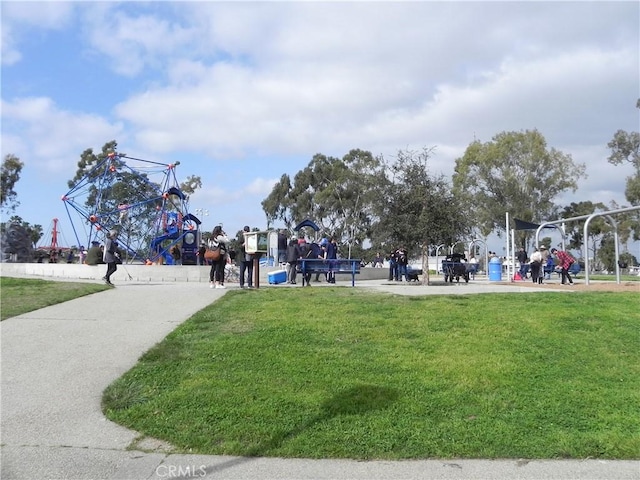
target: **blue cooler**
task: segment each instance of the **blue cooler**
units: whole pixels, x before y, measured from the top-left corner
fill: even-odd
[[[272,272],[268,273],[268,283],[271,284],[277,284],[286,283],[287,279],[287,277],[286,270],[277,270]]]

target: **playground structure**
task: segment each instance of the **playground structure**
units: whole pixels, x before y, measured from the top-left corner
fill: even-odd
[[[604,217],[613,228],[614,234],[615,261],[616,275],[616,283],[620,284],[620,259],[618,229],[618,225],[614,218],[617,214],[640,210],[640,206],[632,206],[608,211],[598,212],[591,214],[552,221],[544,222],[536,229],[535,238],[536,244],[538,244],[540,232],[543,228],[550,226],[556,226],[568,222],[585,220],[583,230],[584,239],[588,239],[589,225],[592,219],[599,217]],[[585,284],[589,285],[590,281],[589,277],[590,275],[589,256],[585,242],[583,256],[585,260]],[[558,229],[562,236],[562,249],[565,250],[565,238],[564,229]]]
[[[171,265],[175,263],[170,251],[173,246],[178,245],[181,251],[181,264],[196,264],[196,254],[200,239],[200,220],[188,211],[188,198],[180,189],[175,173],[179,162],[168,164],[135,158],[113,152],[99,162],[62,197],[78,245],[89,245],[94,241],[101,241],[110,230],[118,230],[118,244],[123,253],[123,261],[149,264],[160,263]]]

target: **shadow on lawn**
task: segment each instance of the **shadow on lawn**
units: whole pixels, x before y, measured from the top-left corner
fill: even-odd
[[[291,430],[279,433],[249,451],[246,457],[235,458],[206,468],[206,473],[215,473],[251,461],[257,457],[261,457],[278,448],[285,442],[317,424],[331,419],[341,415],[362,415],[372,411],[386,409],[400,397],[398,391],[391,388],[372,385],[360,385],[339,392],[321,405],[323,412]]]

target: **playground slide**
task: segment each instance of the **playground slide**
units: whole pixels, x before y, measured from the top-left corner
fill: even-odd
[[[155,238],[151,241],[150,246],[152,252],[157,252],[160,245],[166,240],[176,240],[179,236],[179,231],[168,233]],[[161,249],[159,253],[164,259],[165,264],[170,265],[174,265],[173,257],[167,250]]]

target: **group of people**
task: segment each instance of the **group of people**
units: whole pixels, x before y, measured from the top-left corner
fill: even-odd
[[[210,283],[210,288],[225,289],[225,269],[231,258],[229,248],[230,239],[223,230],[221,225],[219,225],[213,228],[212,234],[208,242],[209,249],[220,251],[218,258],[211,260],[211,266],[209,275]],[[246,248],[246,244],[244,240],[240,243],[240,251],[235,253],[235,261],[239,268],[239,283],[241,288],[253,288],[253,274],[254,254],[248,253]],[[203,244],[199,251],[199,262],[205,258],[206,248]],[[243,226],[243,233],[251,232],[249,226]]]
[[[409,261],[408,256],[408,251],[402,246],[391,251],[387,259],[389,263],[389,272],[388,281],[402,281],[402,277],[404,276],[405,280],[409,281],[407,270],[407,266]]]
[[[302,259],[317,259],[330,260],[338,258],[338,246],[335,237],[323,238],[318,242],[307,242],[305,238],[291,238],[282,252],[278,243],[279,250],[278,259],[285,267],[288,284],[296,284],[299,271],[299,264]],[[204,264],[205,253],[207,249],[219,249],[221,254],[217,259],[211,260],[210,281],[210,288],[225,288],[225,267],[230,259],[228,248],[230,239],[220,226],[215,226],[207,245],[201,245],[198,255],[199,263]],[[239,252],[235,252],[235,260],[239,270],[239,283],[241,288],[253,288],[253,275],[255,254],[247,252],[245,242],[241,241]],[[335,275],[329,270],[324,277],[328,283],[335,283]],[[307,274],[303,280],[304,284],[309,285],[311,280],[311,274]],[[249,226],[245,226],[242,231],[248,234],[250,230]],[[316,274],[316,281],[319,281],[320,274]]]
[[[313,242],[308,242],[303,238],[291,238],[287,246],[284,257],[286,263],[287,283],[296,285],[299,262],[303,259],[314,259],[330,261],[338,258],[338,247],[336,237],[326,238],[322,238],[319,243]],[[335,274],[329,270],[325,275],[325,280],[329,283],[335,283]],[[310,285],[311,277],[311,273],[306,273],[302,283],[305,285]],[[319,281],[320,276],[319,272],[314,280]]]
[[[516,257],[520,264],[519,275],[522,280],[526,279],[528,269],[530,272],[532,282],[536,284],[542,284],[545,273],[545,269],[553,269],[555,265],[554,256],[555,256],[561,271],[561,284],[573,285],[573,280],[570,274],[570,269],[575,260],[568,252],[553,248],[549,251],[544,245],[540,245],[529,257],[524,248],[520,248]]]

